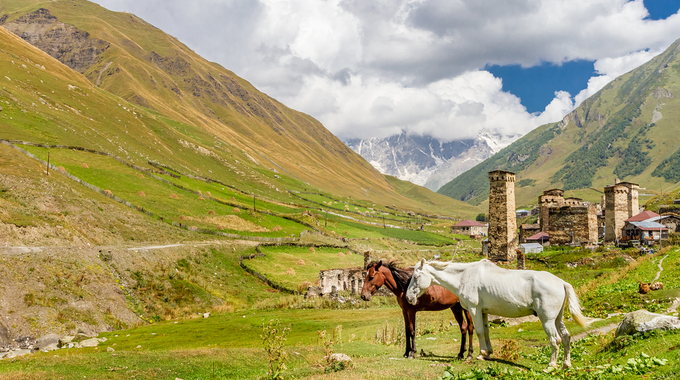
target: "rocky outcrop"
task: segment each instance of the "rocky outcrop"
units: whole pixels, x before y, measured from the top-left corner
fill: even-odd
[[[76,71],[84,73],[97,62],[98,56],[109,47],[109,43],[100,39],[92,38],[88,32],[80,30],[74,26],[61,22],[46,9],[42,8],[3,25],[3,27]]]
[[[626,315],[624,319],[617,328],[616,333],[616,337],[624,335],[631,335],[642,331],[642,333],[654,330],[670,330],[680,328],[680,319],[677,317],[653,313],[646,310],[637,310]]]

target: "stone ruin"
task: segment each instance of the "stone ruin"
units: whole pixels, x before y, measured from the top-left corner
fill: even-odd
[[[347,291],[353,295],[360,295],[363,287],[366,274],[366,268],[370,260],[370,252],[364,252],[364,266],[360,267],[342,268],[323,270],[319,272],[319,286],[309,286],[305,298],[329,295],[333,297],[337,297],[339,291]],[[390,295],[392,294],[386,286],[382,286],[376,295]]]

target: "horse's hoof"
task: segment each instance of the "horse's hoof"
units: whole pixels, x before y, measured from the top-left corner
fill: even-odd
[[[480,354],[481,355],[478,355],[476,359],[478,360],[482,360],[482,361],[486,359],[486,357]]]
[[[566,362],[564,363],[563,364],[562,369],[565,370],[571,368],[572,366],[570,362]]]

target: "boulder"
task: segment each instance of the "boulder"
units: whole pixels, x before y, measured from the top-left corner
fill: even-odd
[[[80,346],[83,347],[97,347],[100,342],[98,339],[94,338],[90,339],[87,339],[80,342]]]
[[[616,337],[624,335],[631,335],[640,332],[646,332],[654,330],[668,330],[680,328],[680,319],[677,317],[653,313],[646,310],[639,310],[626,314],[624,319],[617,328],[616,333]]]
[[[116,350],[111,347],[107,347],[107,352],[113,352]]]
[[[55,334],[47,334],[37,339],[36,342],[35,346],[39,349],[43,349],[43,348],[53,344],[58,345],[60,339],[59,335]]]
[[[48,352],[53,351],[59,349],[58,344],[59,343],[52,343],[45,346],[41,346],[40,349],[40,351],[44,352]]]
[[[208,318],[210,317],[210,313],[208,312],[203,314],[203,318]]]
[[[346,368],[351,367],[352,363],[353,363],[351,358],[347,355],[342,353],[335,353],[330,355],[328,359],[329,364],[342,363],[345,369]]]

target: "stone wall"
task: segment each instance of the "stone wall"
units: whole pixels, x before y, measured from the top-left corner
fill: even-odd
[[[489,172],[490,189],[489,206],[489,228],[488,232],[489,240],[489,259],[493,261],[514,261],[516,257],[516,251],[518,243],[515,207],[515,173],[498,170]]]
[[[549,234],[551,244],[561,245],[591,243],[597,243],[597,217],[596,208],[591,205],[584,205],[580,206],[571,206],[553,207],[549,209],[549,224],[547,232]]]

